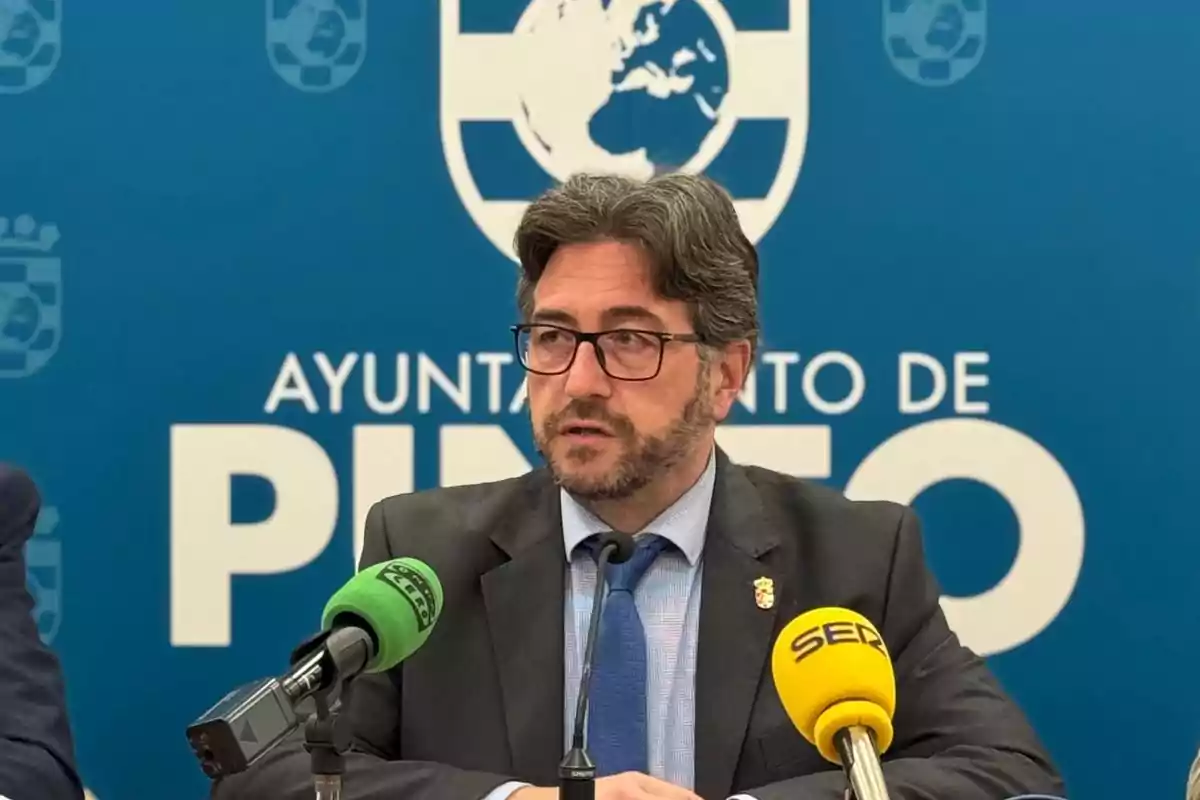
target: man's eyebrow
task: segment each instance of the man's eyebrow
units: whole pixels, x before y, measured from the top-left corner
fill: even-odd
[[[531,321],[535,322],[556,323],[566,325],[573,325],[577,324],[576,318],[568,312],[558,309],[541,309],[532,313],[531,317]]]
[[[632,305],[610,307],[604,311],[601,316],[603,327],[609,327],[623,323],[634,322],[660,329],[664,329],[664,322],[659,316],[644,306]],[[578,319],[572,314],[562,309],[548,308],[537,310],[531,314],[531,322],[550,323],[578,327]]]
[[[665,324],[661,318],[646,307],[634,305],[618,306],[607,309],[602,316],[606,325],[631,321],[649,323],[658,328],[662,328]]]

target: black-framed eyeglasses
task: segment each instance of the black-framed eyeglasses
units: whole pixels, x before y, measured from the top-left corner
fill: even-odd
[[[626,328],[589,332],[583,332],[554,324],[536,323],[512,325],[517,354],[523,368],[532,373],[543,375],[554,375],[566,373],[573,365],[580,343],[587,342],[592,344],[598,363],[606,374],[615,379],[626,381],[644,381],[654,379],[661,370],[666,342],[698,343],[702,341],[699,335],[691,333],[677,334]]]

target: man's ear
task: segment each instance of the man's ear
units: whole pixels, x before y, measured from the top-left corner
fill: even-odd
[[[710,368],[714,370],[712,386],[713,396],[713,412],[718,422],[723,421],[728,416],[750,373],[752,354],[752,347],[748,341],[740,340],[731,343],[716,352],[714,362]]]

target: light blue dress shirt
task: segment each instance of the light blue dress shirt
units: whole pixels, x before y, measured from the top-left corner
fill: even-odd
[[[653,563],[635,589],[635,602],[647,636],[647,687],[648,758],[650,775],[691,790],[694,785],[695,675],[701,589],[702,555],[715,481],[715,452],[699,480],[679,499],[642,530],[668,539],[672,544]],[[575,549],[586,538],[612,529],[565,492],[561,494],[563,537],[570,568],[564,600],[564,753],[569,749],[589,620],[597,577],[596,566],[586,548]],[[503,800],[527,783],[511,782],[498,787],[483,800]],[[753,800],[741,794],[732,800]]]

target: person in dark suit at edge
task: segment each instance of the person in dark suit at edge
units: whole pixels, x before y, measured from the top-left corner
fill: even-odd
[[[31,614],[34,602],[27,588],[24,546],[32,535],[41,504],[39,491],[26,473],[12,466],[0,464],[0,800],[83,800],[83,787],[77,771],[60,665],[54,653],[42,643]]]
[[[724,800],[842,800],[846,779],[797,733],[781,706],[770,675],[770,649],[784,624],[819,605],[854,608],[877,625],[895,661],[898,698],[894,741],[883,766],[893,800],[995,800],[1026,792],[1061,793],[1059,774],[1021,711],[1002,691],[982,660],[959,643],[939,608],[939,587],[924,561],[919,523],[909,508],[887,502],[852,502],[829,488],[765,469],[734,464],[715,443],[714,428],[727,417],[753,363],[758,335],[758,258],[724,189],[703,178],[674,174],[639,182],[611,176],[578,176],[539,198],[525,212],[514,242],[520,261],[516,347],[526,371],[534,440],[548,465],[511,480],[419,492],[380,500],[369,512],[361,566],[408,555],[430,563],[445,587],[444,613],[424,648],[388,673],[355,679],[345,704],[355,734],[343,794],[355,800],[550,800],[557,797],[557,766],[568,745],[595,576],[591,547],[597,533],[613,529],[635,534],[639,550],[628,563],[610,570],[588,720],[588,751],[599,767],[598,800]],[[246,772],[216,782],[213,795],[221,800],[311,797],[309,761],[296,737]],[[754,580],[773,580],[776,602],[763,609],[754,600]]]

